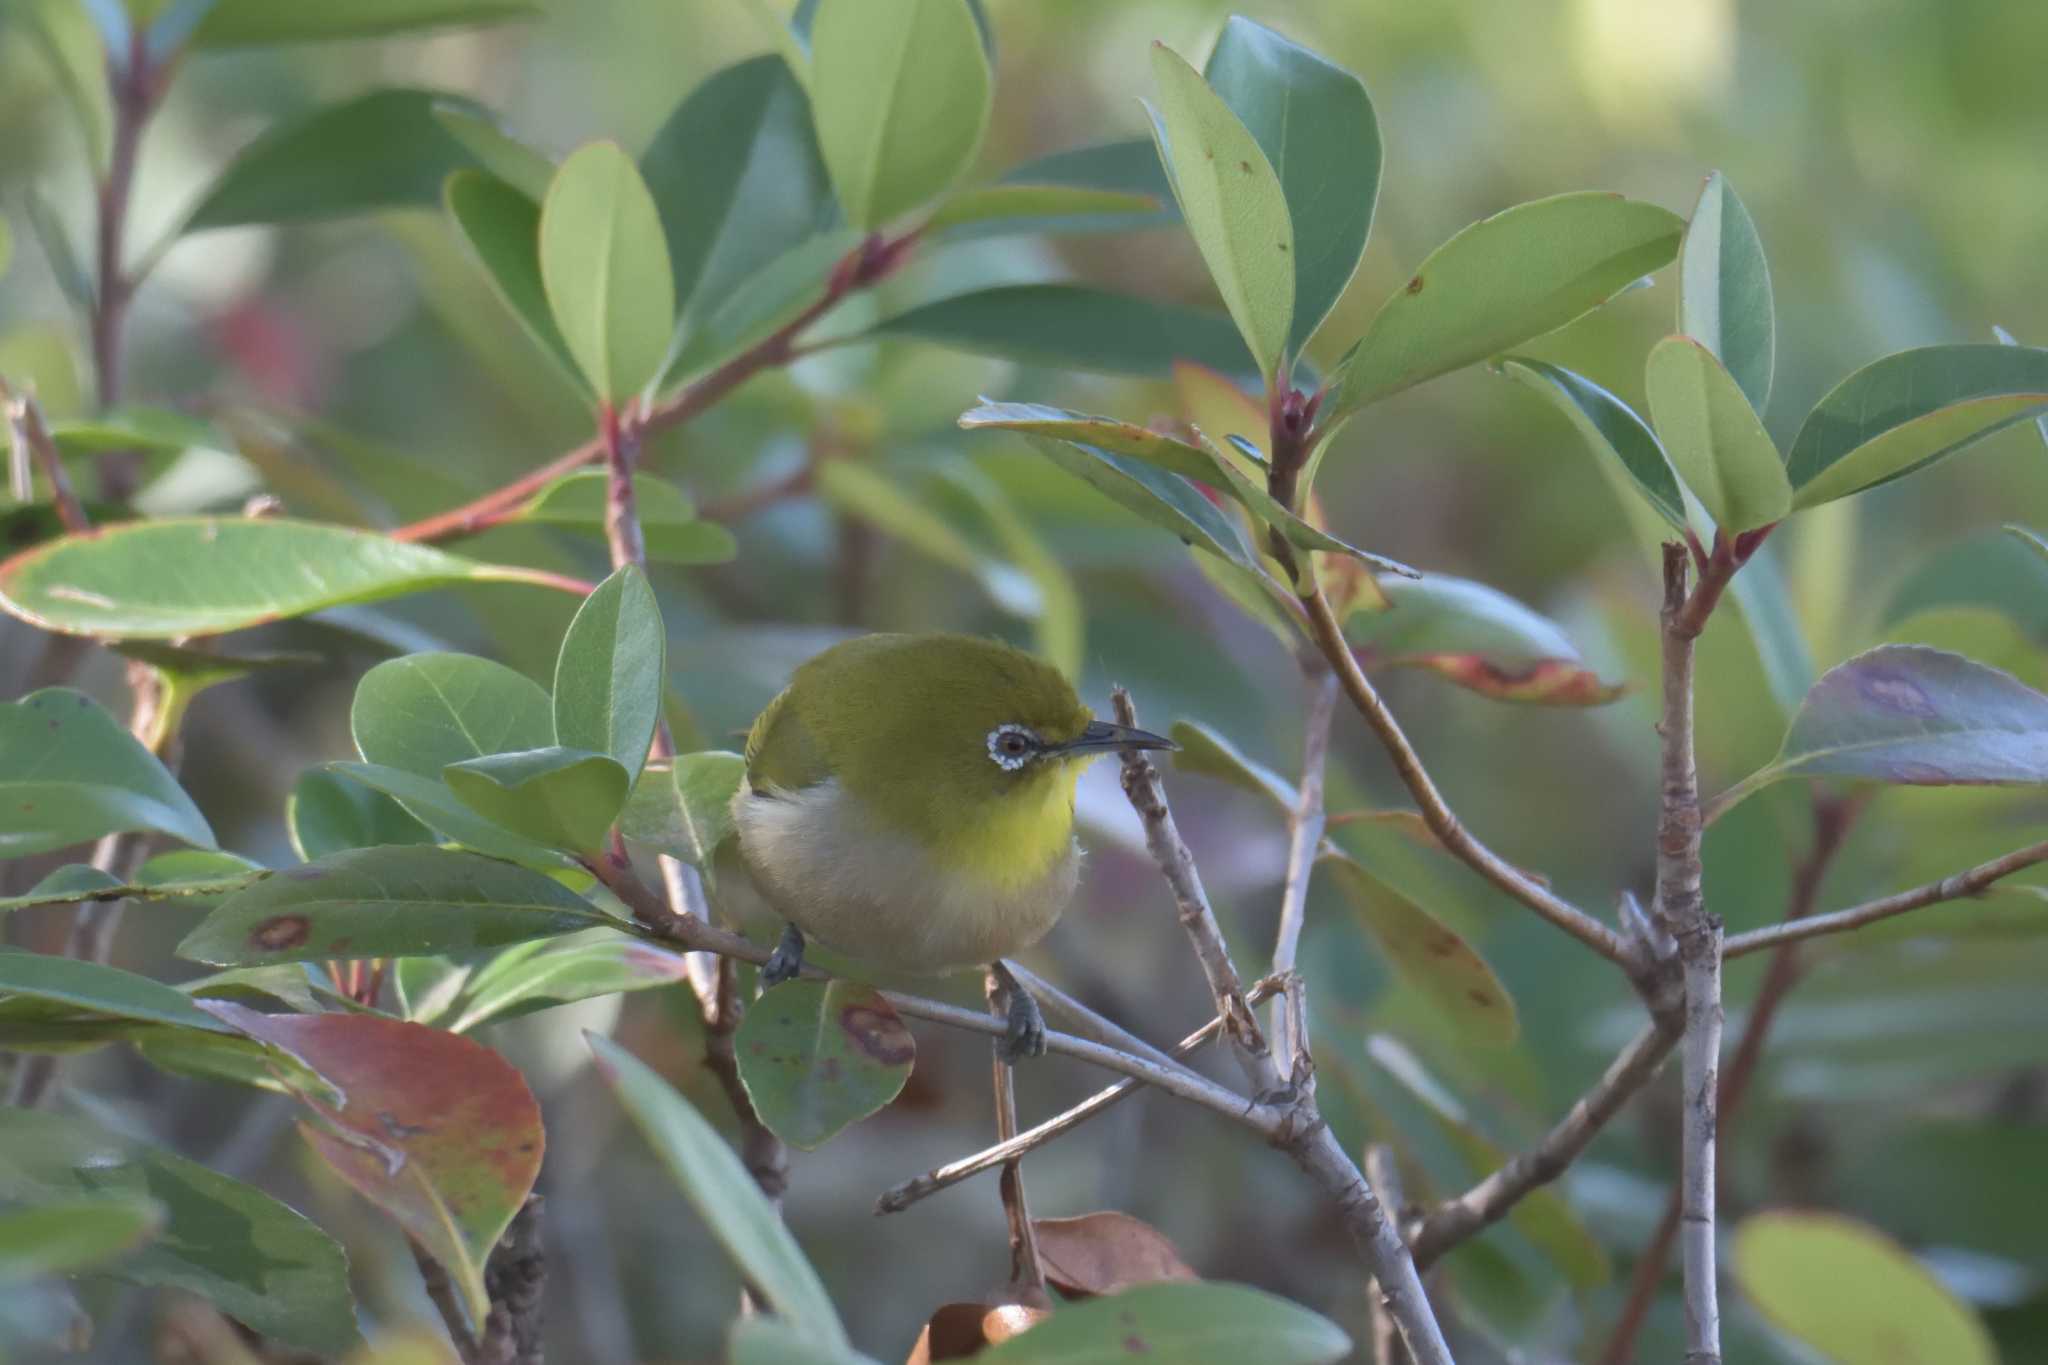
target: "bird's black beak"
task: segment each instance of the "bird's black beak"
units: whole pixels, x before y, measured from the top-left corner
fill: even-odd
[[[1179,746],[1169,739],[1141,729],[1098,720],[1090,722],[1076,739],[1061,746],[1058,751],[1064,755],[1089,754],[1146,750],[1176,750]]]

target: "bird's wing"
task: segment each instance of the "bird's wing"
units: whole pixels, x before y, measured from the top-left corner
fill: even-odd
[[[792,692],[786,688],[766,706],[749,732],[745,752],[748,782],[756,791],[765,793],[775,789],[798,790],[826,781],[832,774],[824,755],[790,699]]]

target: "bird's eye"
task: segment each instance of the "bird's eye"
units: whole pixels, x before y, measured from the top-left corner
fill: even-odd
[[[992,731],[987,738],[987,750],[992,761],[1007,771],[1014,771],[1024,766],[1040,749],[1041,743],[1037,735],[1025,726],[1007,723]]]

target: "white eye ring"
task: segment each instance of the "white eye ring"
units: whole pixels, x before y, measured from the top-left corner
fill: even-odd
[[[1019,724],[1004,724],[989,733],[986,742],[988,754],[992,761],[1006,771],[1018,771],[1036,757],[1041,744],[1039,737],[1027,727]]]

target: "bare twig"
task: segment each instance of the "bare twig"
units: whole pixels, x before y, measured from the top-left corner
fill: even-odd
[[[1685,1365],[1721,1365],[1715,1234],[1718,1072],[1723,1018],[1720,977],[1722,925],[1706,908],[1702,892],[1701,823],[1693,729],[1694,642],[1704,623],[1690,610],[1715,581],[1720,556],[1710,562],[1692,602],[1687,593],[1689,563],[1685,546],[1671,542],[1664,547],[1662,754],[1654,915],[1678,941],[1685,982],[1681,1230],[1687,1327]]]
[[[1012,1138],[888,1189],[878,1198],[875,1211],[878,1215],[900,1212],[924,1198],[1048,1143],[1116,1104],[1139,1088],[1138,1081],[1128,1079],[1112,1084],[1057,1115]],[[1173,1050],[1173,1057],[1184,1057],[1217,1036],[1223,1029],[1223,1019],[1215,1018],[1179,1042]],[[1284,982],[1275,975],[1254,984],[1247,993],[1247,1002],[1255,1006],[1281,990]]]
[[[1009,1292],[1018,1301],[1041,1307],[1051,1306],[1021,1170],[1021,1151],[1004,1159],[999,1184],[999,1193],[1007,1224],[1011,1258]],[[992,1050],[994,1108],[998,1143],[1008,1143],[1018,1135],[1018,1120],[1012,1069],[998,1044]],[[1007,1021],[1011,996],[1000,975],[992,971],[986,975],[985,988],[991,1016]]]
[[[66,531],[77,533],[91,530],[91,522],[72,487],[60,453],[46,426],[40,407],[29,393],[15,394],[0,376],[0,403],[9,432],[17,470],[39,465],[51,488],[53,504]],[[30,490],[18,487],[15,491],[18,499],[28,501]]]
[[[617,568],[629,563],[644,567],[646,562],[644,537],[638,516],[633,475],[640,444],[640,424],[623,428],[618,411],[608,400],[599,404],[600,443],[603,449],[607,475],[604,527],[613,565]]]
[[[1375,1293],[1370,1296],[1370,1311],[1372,1358],[1376,1365],[1408,1365],[1409,1358],[1390,1314],[1380,1295]],[[1386,1204],[1399,1218],[1405,1202],[1393,1150],[1385,1144],[1373,1144],[1365,1150],[1364,1167],[1367,1176]]]
[[[1301,597],[1315,639],[1351,701],[1377,735],[1431,832],[1448,852],[1470,866],[1485,879],[1606,958],[1626,967],[1628,960],[1625,946],[1614,930],[1573,905],[1481,843],[1450,809],[1398,722],[1356,660],[1323,590],[1318,586]]]
[[[1323,842],[1325,824],[1324,781],[1337,686],[1336,677],[1317,661],[1311,666],[1308,707],[1305,714],[1302,770],[1296,804],[1288,818],[1289,843],[1284,886],[1272,963],[1274,974],[1291,973],[1295,966],[1316,855]],[[1269,1028],[1275,1053],[1293,1069],[1293,1059],[1307,1050],[1307,1040],[1293,1029],[1291,1015],[1298,1004],[1292,991],[1289,998],[1273,1004]]]

